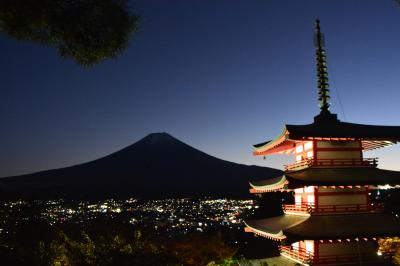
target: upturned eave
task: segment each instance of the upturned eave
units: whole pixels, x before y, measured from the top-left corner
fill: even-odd
[[[321,186],[338,187],[355,186],[392,187],[398,187],[400,184],[400,171],[387,170],[378,168],[363,167],[349,168],[315,168],[311,167],[302,170],[286,172],[284,175],[259,181],[249,182],[251,187],[250,192],[255,194],[287,190],[291,190],[307,186]]]
[[[389,214],[374,214],[358,214],[301,216],[284,214],[280,216],[259,220],[246,221],[247,231],[276,240],[282,240],[287,238],[294,239],[342,239],[351,238],[372,237],[395,236],[400,234],[400,220],[394,216]]]
[[[315,121],[314,123],[303,125],[285,125],[281,134],[273,140],[260,143],[252,146],[254,147],[253,155],[258,156],[280,153],[293,153],[296,141],[324,140],[333,141],[361,141],[363,150],[371,150],[390,146],[400,142],[400,126],[370,125],[342,122],[339,120],[334,120],[330,121]]]

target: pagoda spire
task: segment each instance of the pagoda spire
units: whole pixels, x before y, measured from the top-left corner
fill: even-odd
[[[330,114],[329,107],[330,106],[329,99],[330,99],[329,92],[328,76],[326,58],[326,52],[324,49],[325,44],[324,43],[324,37],[320,29],[320,22],[317,18],[315,28],[314,42],[316,50],[316,64],[317,68],[318,90],[318,97],[321,114]]]

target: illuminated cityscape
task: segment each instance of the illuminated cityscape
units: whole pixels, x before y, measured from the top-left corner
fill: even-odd
[[[0,231],[4,234],[8,233],[15,226],[24,221],[38,220],[45,221],[51,225],[57,225],[70,223],[81,224],[97,220],[113,220],[122,223],[128,223],[155,230],[160,234],[170,237],[186,234],[193,231],[202,232],[224,228],[241,230],[243,227],[242,223],[243,219],[254,214],[259,205],[254,200],[212,199],[207,198],[199,199],[188,199],[140,200],[131,198],[124,200],[107,199],[102,201],[67,201],[62,199],[54,200],[35,200],[31,201],[21,200],[1,202],[0,216],[1,220]]]

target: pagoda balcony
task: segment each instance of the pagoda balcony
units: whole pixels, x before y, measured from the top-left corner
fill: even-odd
[[[336,255],[318,255],[305,249],[301,248],[295,248],[291,246],[283,246],[282,244],[279,248],[281,255],[288,257],[292,259],[305,265],[327,265],[325,264],[334,265],[338,265],[352,264],[356,261],[368,262],[373,263],[384,262],[391,254],[387,254],[382,258],[381,258],[375,254],[361,252]]]
[[[351,254],[333,255],[328,255],[316,257],[312,260],[312,264],[315,265],[328,265],[326,264],[335,265],[347,265],[345,264],[353,265],[353,263],[357,261],[361,261],[363,263],[367,263],[370,265],[374,265],[375,263],[378,265],[387,265],[388,263],[388,255],[385,254],[385,257],[381,258],[378,255],[369,253],[355,253]],[[387,262],[385,264],[381,264],[385,262]]]
[[[284,213],[299,214],[309,214],[313,212],[313,209],[316,207],[312,204],[283,204],[282,207]]]
[[[285,171],[294,171],[303,169],[311,167],[316,168],[330,168],[335,167],[339,168],[348,167],[352,168],[355,167],[377,167],[378,159],[376,158],[353,159],[320,159],[308,158],[289,165],[285,165]]]
[[[280,254],[284,256],[288,257],[296,261],[300,262],[304,264],[308,264],[313,261],[314,256],[313,252],[307,251],[306,249],[300,248],[295,248],[291,246],[279,246]]]
[[[315,215],[332,214],[355,213],[382,213],[384,210],[384,205],[381,203],[373,203],[369,204],[352,204],[330,205],[322,205],[316,206],[313,204],[283,204],[282,207],[284,212],[288,214],[311,214]]]

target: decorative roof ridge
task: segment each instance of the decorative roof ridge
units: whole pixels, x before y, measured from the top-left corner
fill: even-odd
[[[366,124],[349,122],[345,122],[338,119],[336,122],[338,124],[346,125],[363,126],[368,126],[385,127],[394,127],[392,128],[400,127],[400,125],[393,125],[375,124]],[[314,122],[306,124],[285,124],[285,128],[287,129],[287,127],[296,127],[309,126],[314,125],[319,123],[317,122],[314,121]]]
[[[311,123],[305,124],[285,124],[284,129],[289,131],[291,127],[297,127],[318,126],[326,126],[324,125],[331,126],[355,126],[368,127],[372,127],[391,128],[396,129],[400,128],[400,125],[393,125],[373,124],[367,124],[348,122],[341,121],[338,119],[330,121],[325,120],[321,121],[320,120],[316,121],[315,120]],[[325,123],[327,122],[334,122],[332,123]],[[335,115],[336,117],[336,114],[332,114],[330,115]]]
[[[286,126],[288,125],[284,125],[284,126],[281,132],[278,136],[271,140],[256,144],[253,145],[254,148],[258,149],[263,147],[269,144],[276,142],[282,138],[285,137],[286,140],[287,138],[287,133],[289,133]]]

